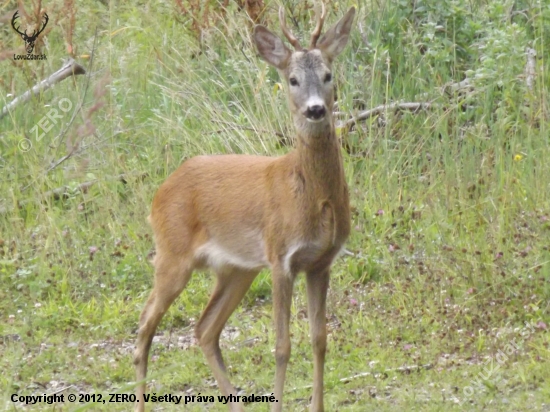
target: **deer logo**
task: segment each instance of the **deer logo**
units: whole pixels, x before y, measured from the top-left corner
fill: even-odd
[[[33,50],[34,50],[35,42],[40,34],[42,33],[46,26],[49,20],[48,14],[44,13],[43,19],[43,23],[41,28],[37,30],[33,30],[33,34],[29,36],[26,31],[23,32],[19,30],[20,26],[16,26],[16,20],[19,18],[18,11],[16,11],[13,16],[11,22],[13,28],[21,37],[25,42],[25,47],[28,54],[32,54]]]

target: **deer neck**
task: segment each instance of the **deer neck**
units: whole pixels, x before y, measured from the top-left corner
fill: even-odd
[[[317,125],[313,124],[300,125],[297,129],[298,133],[296,151],[299,168],[303,176],[305,183],[305,190],[318,197],[320,196],[334,200],[340,198],[342,188],[345,184],[345,179],[343,167],[343,161],[340,146],[335,131],[332,119],[328,119],[327,124]]]

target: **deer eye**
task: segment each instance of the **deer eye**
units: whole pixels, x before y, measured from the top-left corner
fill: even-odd
[[[332,77],[331,73],[328,73],[325,75],[324,82],[327,83],[331,82],[332,78]]]
[[[290,85],[293,86],[298,86],[298,82],[296,78],[292,77],[289,80]]]

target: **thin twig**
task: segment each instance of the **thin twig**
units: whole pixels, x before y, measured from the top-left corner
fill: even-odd
[[[529,90],[533,89],[536,73],[536,51],[532,48],[527,48],[526,53],[527,59],[524,71],[526,85]]]
[[[74,111],[72,116],[66,127],[61,131],[59,135],[54,138],[54,141],[59,138],[58,144],[56,148],[55,153],[57,153],[62,142],[64,137],[75,120],[77,114],[80,112],[89,87],[95,54],[97,43],[97,25],[96,27],[94,37],[94,41],[92,49],[90,56],[90,62],[88,66],[88,74],[86,83],[83,95],[77,107]],[[46,171],[46,174],[58,166],[64,161],[71,157],[74,153],[75,144],[71,150],[71,151],[67,157],[60,162],[56,162],[54,167],[50,166]]]
[[[360,36],[367,50],[372,50],[372,47],[369,41],[368,40],[367,36],[363,29],[362,23],[360,22],[359,21],[358,25]]]
[[[339,381],[345,383],[355,379],[367,376],[377,376],[383,374],[394,372],[409,373],[413,371],[424,369],[424,370],[428,370],[433,368],[433,364],[428,364],[424,365],[418,365],[404,366],[396,368],[387,369],[381,372],[364,372],[353,375],[352,376],[340,379]]]
[[[463,92],[464,90],[473,91],[474,87],[470,78],[467,78],[463,80],[462,81],[453,83],[449,83],[440,88],[443,93],[458,92]]]
[[[363,372],[353,375],[349,377],[339,379],[339,381],[343,383],[347,383],[352,380],[364,377],[371,376],[376,377],[386,373],[396,372],[407,373],[418,370],[428,370],[433,368],[433,364],[427,364],[423,365],[418,365],[404,366],[396,368],[387,369],[381,372]],[[301,390],[306,389],[311,389],[314,385],[307,385],[300,387],[294,387],[291,391]]]
[[[401,110],[417,111],[422,110],[426,110],[436,106],[432,103],[426,102],[411,102],[407,103],[394,103],[386,105],[381,105],[371,109],[360,112],[358,115],[338,125],[338,127],[349,129],[353,128],[357,122],[366,120],[374,116],[388,111]]]
[[[86,70],[79,64],[75,62],[71,57],[64,63],[63,67],[51,75],[46,79],[42,81],[26,92],[22,95],[16,98],[4,107],[0,113],[0,119],[7,115],[10,112],[18,105],[26,102],[30,100],[32,96],[36,95],[52,87],[52,86],[68,77],[85,74]]]
[[[54,392],[49,394],[49,395],[53,395],[58,394],[74,387],[74,385],[69,385],[69,386],[62,388]]]

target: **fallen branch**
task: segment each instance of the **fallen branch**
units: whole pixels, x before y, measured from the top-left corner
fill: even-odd
[[[463,93],[463,92],[467,91],[470,92],[474,91],[474,86],[470,78],[467,78],[463,80],[462,81],[453,83],[449,83],[443,86],[441,89],[442,92],[448,94],[459,92]]]
[[[423,370],[428,370],[433,368],[433,364],[426,364],[424,365],[415,365],[398,367],[398,368],[387,369],[381,372],[364,372],[353,375],[349,377],[339,379],[339,381],[343,383],[347,383],[352,380],[368,376],[378,377],[384,374],[394,372],[398,372],[408,374],[414,371]],[[314,385],[308,385],[300,387],[294,387],[291,391],[306,389],[311,389]]]
[[[76,386],[72,385],[69,385],[49,394],[50,396],[53,395],[58,394],[74,387]]]
[[[344,378],[338,380],[343,383],[347,383],[352,380],[363,377],[368,376],[372,376],[376,377],[385,374],[393,372],[400,372],[406,374],[410,373],[414,371],[422,370],[429,370],[434,366],[431,364],[424,365],[415,365],[398,367],[398,368],[387,369],[382,372],[364,372]]]
[[[33,199],[17,202],[17,208],[22,208],[28,204],[41,202],[51,199],[56,200],[68,198],[69,195],[76,192],[86,193],[90,187],[99,182],[99,179],[95,179],[90,181],[84,182],[75,187],[64,186],[48,191],[42,194],[41,199]],[[142,179],[146,177],[147,173],[143,173],[135,175],[120,174],[112,179],[122,182],[123,184],[127,184],[130,177],[133,177]],[[14,208],[5,207],[0,207],[0,215],[4,214],[14,209]]]
[[[357,122],[366,120],[376,115],[386,112],[398,110],[407,110],[417,112],[415,111],[431,109],[431,108],[436,106],[432,103],[418,102],[411,102],[409,103],[394,103],[386,105],[381,105],[371,109],[360,112],[357,116],[353,117],[337,126],[337,127],[346,129],[350,130],[354,127]]]
[[[75,60],[71,58],[66,61],[62,68],[57,71],[44,80],[39,83],[22,95],[16,98],[4,107],[0,113],[0,119],[4,117],[18,105],[26,102],[30,100],[32,96],[36,95],[52,87],[52,86],[70,76],[85,74],[86,70],[79,64],[74,61]]]

